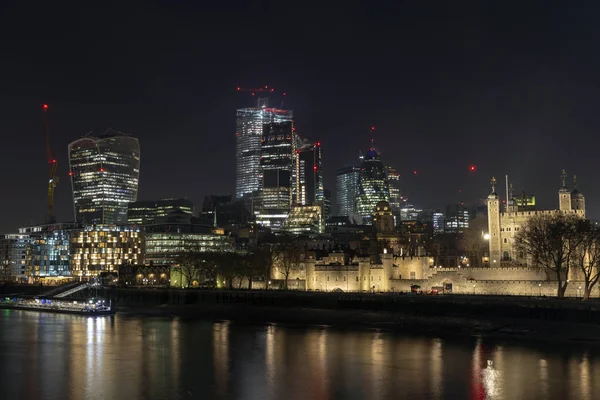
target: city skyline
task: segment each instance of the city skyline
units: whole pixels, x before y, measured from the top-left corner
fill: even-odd
[[[591,151],[596,143],[595,92],[599,59],[588,51],[598,34],[592,17],[598,14],[596,6],[574,11],[566,18],[563,7],[522,5],[518,13],[504,6],[490,11],[486,5],[466,11],[461,9],[434,12],[414,3],[399,8],[350,7],[347,18],[326,10],[318,17],[306,9],[294,11],[293,18],[275,18],[263,27],[248,23],[254,11],[216,6],[206,9],[195,6],[151,6],[137,10],[128,5],[118,13],[137,13],[135,21],[115,21],[108,36],[99,29],[114,12],[103,10],[87,19],[86,28],[64,24],[66,31],[47,34],[48,21],[35,16],[18,28],[29,30],[35,38],[7,44],[1,72],[14,78],[6,82],[0,102],[6,116],[0,123],[0,130],[6,138],[5,164],[15,166],[7,177],[7,188],[15,192],[0,201],[7,212],[0,223],[0,232],[14,232],[18,226],[44,221],[47,180],[41,104],[48,103],[52,147],[59,161],[55,204],[57,220],[66,222],[72,216],[65,145],[92,129],[101,130],[110,126],[138,137],[144,149],[139,198],[189,197],[198,205],[206,194],[234,193],[235,161],[235,109],[252,105],[251,93],[235,91],[238,85],[254,87],[266,84],[287,93],[283,108],[294,110],[298,132],[321,140],[325,156],[324,189],[335,190],[335,169],[354,163],[357,150],[366,148],[371,138],[369,127],[376,126],[375,142],[384,164],[396,167],[412,203],[427,209],[486,197],[489,177],[509,175],[519,193],[523,189],[548,203],[539,206],[551,207],[552,191],[563,168],[579,177],[579,185],[588,197],[591,218],[598,219],[600,189],[592,186],[592,177],[600,162]],[[238,46],[240,33],[264,37],[264,46]],[[353,35],[351,20],[360,16],[365,24],[360,38]],[[263,35],[267,26],[287,33],[281,39]],[[199,27],[194,16],[204,12],[213,22]],[[221,33],[219,41],[204,39],[205,30]],[[148,54],[170,55],[148,63]],[[14,24],[8,21],[2,28],[9,37]],[[28,9],[15,7],[16,14],[27,15]],[[161,41],[149,41],[148,34],[161,36]],[[315,31],[303,30],[309,20]],[[478,166],[474,174],[469,171],[470,164]],[[48,45],[37,46],[42,36]],[[539,34],[529,32],[533,24]],[[573,29],[559,29],[567,23]],[[335,26],[335,36],[327,27]]]

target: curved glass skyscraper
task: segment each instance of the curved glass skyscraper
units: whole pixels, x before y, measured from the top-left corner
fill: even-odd
[[[140,160],[140,148],[138,139],[113,130],[109,130],[99,135],[89,134],[84,137],[69,144],[68,149],[71,179],[73,194],[75,217],[76,222],[99,224],[127,224],[128,203],[137,200]]]
[[[379,158],[379,155],[372,147],[365,156],[361,168],[358,184],[358,191],[356,201],[356,207],[358,216],[361,220],[362,224],[371,224],[372,220],[372,215],[378,202],[383,201],[389,202],[389,189],[386,170]]]

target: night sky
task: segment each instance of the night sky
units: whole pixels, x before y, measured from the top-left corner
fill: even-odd
[[[0,127],[3,160],[0,232],[10,232],[23,225],[42,222],[45,214],[47,171],[41,103],[50,103],[52,143],[58,158],[57,219],[71,221],[73,213],[66,151],[68,143],[92,130],[102,131],[109,127],[138,137],[141,145],[140,199],[187,196],[200,208],[204,194],[233,193],[235,181],[235,109],[252,105],[251,95],[237,93],[235,88],[268,85],[287,92],[286,107],[295,110],[297,132],[323,142],[326,188],[335,190],[335,169],[357,161],[358,150],[369,148],[370,126],[376,126],[375,143],[385,164],[394,165],[402,175],[406,192],[417,206],[442,208],[457,201],[472,203],[489,194],[489,177],[509,175],[517,192],[526,189],[544,207],[556,207],[561,168],[578,175],[578,187],[586,196],[589,217],[600,218],[599,156],[600,100],[599,4],[593,1],[569,2],[539,1],[513,1],[501,2],[345,1],[343,7],[322,8],[319,1],[288,2],[222,1],[208,2],[173,0],[143,4],[130,1],[116,3],[94,2],[98,8],[61,8],[56,1],[0,8]],[[477,172],[469,173],[469,164],[476,164]]]

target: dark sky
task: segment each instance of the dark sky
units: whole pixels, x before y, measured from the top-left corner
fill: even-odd
[[[295,111],[297,131],[323,142],[326,188],[334,189],[335,168],[355,162],[358,149],[368,148],[371,124],[377,126],[375,141],[385,163],[397,166],[412,202],[423,207],[441,207],[457,201],[473,202],[489,193],[489,177],[510,175],[516,189],[535,193],[541,206],[556,207],[561,168],[578,175],[579,188],[586,196],[590,217],[600,218],[600,187],[594,184],[599,167],[600,98],[599,5],[594,1],[523,1],[486,2],[346,1],[342,7],[323,7],[321,2],[193,1],[173,0],[161,2],[81,2],[80,8],[61,8],[58,2],[2,4],[0,11],[0,129],[3,159],[0,232],[13,231],[18,225],[44,221],[47,173],[41,103],[50,103],[52,142],[60,163],[56,203],[59,220],[72,220],[71,189],[67,174],[66,144],[93,129],[101,131],[109,127],[132,134],[141,140],[140,199],[186,196],[195,201],[198,209],[206,193],[233,193],[235,173],[235,108],[252,104],[250,96],[237,93],[235,87],[269,85],[287,92],[286,106]],[[477,165],[476,173],[468,173],[470,163]]]

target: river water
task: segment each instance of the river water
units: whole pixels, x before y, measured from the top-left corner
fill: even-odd
[[[141,318],[119,315],[112,317],[86,317],[7,310],[0,310],[0,399],[37,399],[127,399],[316,399],[600,399],[600,359],[600,355],[584,348],[489,343],[476,338],[454,339],[427,338],[372,331],[341,331],[325,328],[294,328],[271,325],[254,326],[163,318]]]

